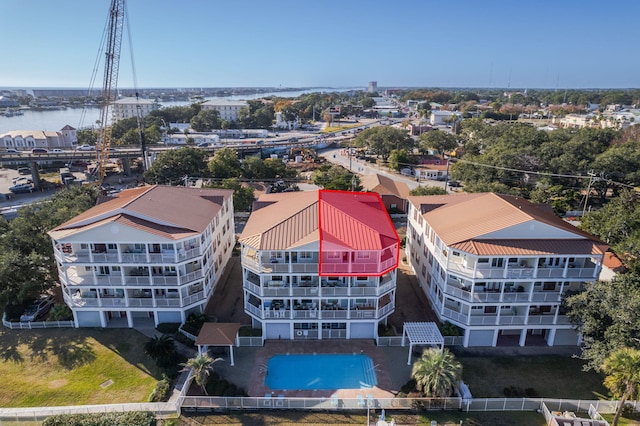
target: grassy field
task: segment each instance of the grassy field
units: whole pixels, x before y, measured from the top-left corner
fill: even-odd
[[[35,330],[12,330],[1,328],[0,333],[0,375],[3,379],[0,391],[0,407],[16,407],[78,405],[113,403],[146,402],[160,376],[153,363],[144,356],[142,348],[146,338],[136,331],[127,329],[57,329]]]
[[[226,425],[304,425],[308,426],[335,425],[365,425],[367,418],[366,413],[359,412],[343,414],[339,413],[301,412],[303,411],[277,412],[255,412],[216,414],[205,416],[182,416],[179,424],[183,426]],[[393,418],[399,425],[430,425],[432,420],[436,420],[440,426],[458,426],[462,424],[466,426],[511,426],[515,425],[524,426],[545,426],[544,416],[534,412],[512,412],[464,413],[455,411],[439,412],[431,412],[423,414],[408,414],[400,412],[395,413],[387,411],[385,420],[389,421]],[[378,418],[380,413],[372,410],[370,419],[373,424]]]
[[[582,372],[582,360],[565,356],[514,356],[480,357],[462,356],[457,358],[463,365],[463,379],[469,386],[474,397],[504,397],[504,387],[514,386],[522,389],[533,388],[539,396],[550,398],[585,399],[609,399],[607,389],[602,385],[603,377],[595,372]]]

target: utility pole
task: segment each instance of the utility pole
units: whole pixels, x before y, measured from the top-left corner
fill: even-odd
[[[595,174],[592,170],[587,173],[590,177],[590,178],[585,198],[585,204],[583,208],[583,217],[587,207],[588,201],[590,193],[590,189],[592,184],[595,179]]]

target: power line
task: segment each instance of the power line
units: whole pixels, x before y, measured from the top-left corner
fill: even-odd
[[[544,172],[525,170],[492,165],[485,164],[461,159],[455,161],[457,162],[461,162],[477,166],[491,168],[495,169],[527,174],[533,174],[542,176],[561,177],[565,178],[586,179],[591,179],[594,177],[590,174],[584,175],[573,175]],[[608,183],[622,186],[630,188],[635,188],[635,186],[603,178],[597,178],[594,180],[599,180],[604,181]]]

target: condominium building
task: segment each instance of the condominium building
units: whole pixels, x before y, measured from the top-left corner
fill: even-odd
[[[394,227],[378,194],[334,191],[314,191],[266,194],[259,198],[240,238],[245,312],[251,316],[254,327],[263,328],[263,339],[334,339],[377,338],[378,325],[394,312],[396,292],[396,274],[399,252],[399,241]]]
[[[134,326],[137,322],[170,323],[183,323],[191,312],[202,312],[218,281],[235,245],[232,190],[203,189],[161,186],[146,186],[127,190],[101,200],[99,204],[50,231],[64,300],[72,311],[76,327]]]
[[[575,345],[580,343],[579,336],[565,314],[562,301],[567,292],[579,291],[599,277],[607,246],[597,239],[555,216],[548,207],[534,205],[521,198],[491,193],[409,197],[406,255],[421,287],[441,321],[449,321],[464,330],[463,346],[530,345]]]
[[[202,103],[202,110],[213,110],[218,111],[220,119],[228,121],[237,121],[239,111],[244,108],[248,108],[248,103],[243,100],[212,99]]]
[[[112,119],[114,122],[121,120],[140,116],[141,118],[149,115],[152,111],[159,110],[160,106],[157,101],[150,99],[144,99],[133,97],[129,97],[127,98],[123,98],[116,101],[112,104]]]
[[[76,129],[66,124],[60,131],[23,130],[12,131],[0,134],[0,148],[13,149],[20,151],[30,152],[34,148],[54,149],[59,148],[68,149],[72,148],[77,141],[77,133]]]

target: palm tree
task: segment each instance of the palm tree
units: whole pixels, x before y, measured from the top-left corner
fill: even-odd
[[[143,349],[146,355],[153,359],[160,368],[165,367],[172,363],[175,359],[176,353],[176,345],[174,339],[168,335],[163,335],[159,337],[156,336],[150,339],[145,343]]]
[[[207,395],[206,387],[210,374],[213,370],[213,363],[223,360],[219,358],[214,359],[206,353],[203,354],[198,354],[195,358],[190,358],[187,362],[182,364],[185,370],[190,370],[192,371],[196,382],[201,388],[203,392]]]
[[[622,348],[610,354],[605,360],[602,366],[602,370],[606,375],[604,380],[604,384],[612,393],[616,397],[620,399],[613,421],[613,426],[617,426],[618,422],[626,401],[631,398],[636,398],[640,393],[640,350],[629,348]]]
[[[412,369],[412,377],[416,382],[416,388],[428,397],[446,397],[450,396],[461,378],[462,370],[462,366],[460,362],[455,359],[454,355],[446,349],[442,352],[437,349],[429,349],[424,351],[420,359],[415,362]]]

